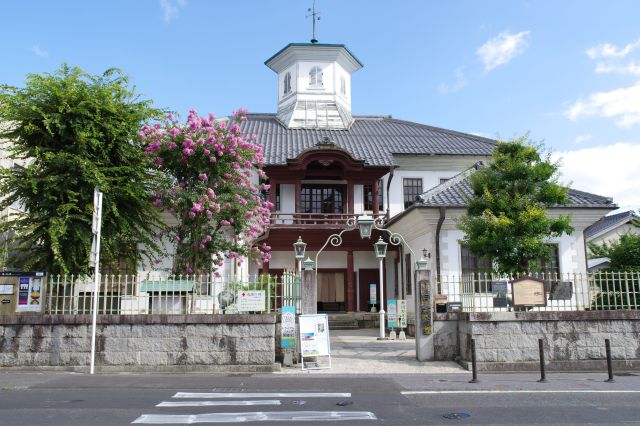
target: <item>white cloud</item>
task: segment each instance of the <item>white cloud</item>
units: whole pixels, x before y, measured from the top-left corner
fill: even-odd
[[[560,181],[565,184],[571,184],[572,188],[608,197],[612,197],[615,203],[626,210],[640,208],[640,167],[638,167],[638,158],[640,158],[640,142],[636,143],[617,143],[612,145],[595,147],[555,153],[553,155],[555,159],[560,159],[562,164],[560,170],[561,174]]]
[[[636,63],[634,60],[629,63],[624,65],[608,63],[597,63],[595,71],[597,73],[612,73],[629,74],[640,75],[640,64]]]
[[[46,51],[42,49],[41,49],[39,45],[34,45],[30,50],[37,56],[44,58],[47,58],[49,55],[50,54]]]
[[[587,50],[586,49],[586,53],[591,59],[602,58],[621,58],[626,56],[640,46],[640,38],[636,41],[628,44],[623,48],[618,48],[616,45],[608,43],[601,43]]]
[[[440,93],[444,94],[457,92],[463,88],[469,83],[464,73],[464,67],[458,67],[454,72],[455,81],[451,85],[443,83],[439,85],[438,89]]]
[[[186,0],[160,0],[160,5],[162,9],[164,14],[163,19],[168,24],[179,15],[179,10],[186,6]]]
[[[578,145],[588,141],[592,139],[592,135],[590,134],[584,134],[582,135],[578,135],[574,140],[574,144]]]
[[[564,114],[570,119],[575,120],[584,116],[597,116],[616,119],[616,124],[622,127],[630,127],[636,124],[640,124],[640,80],[630,87],[616,89],[606,92],[600,92],[591,94],[587,100],[578,99]]]
[[[524,52],[528,46],[528,38],[531,31],[523,31],[516,34],[511,34],[507,32],[502,32],[497,36],[490,39],[477,50],[476,53],[482,61],[486,72],[490,71],[496,67],[507,63]]]

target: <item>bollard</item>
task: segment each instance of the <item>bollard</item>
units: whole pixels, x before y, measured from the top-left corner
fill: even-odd
[[[545,365],[544,354],[544,350],[543,339],[539,339],[539,351],[540,367],[540,371],[541,377],[538,381],[539,383],[543,383],[547,382],[546,378]]]
[[[475,339],[471,339],[471,350],[472,370],[472,380],[468,383],[476,383],[478,382],[477,375],[476,356]]]
[[[611,354],[610,341],[609,339],[605,339],[605,344],[607,363],[608,375],[608,379],[604,382],[608,382],[610,383],[614,382],[612,367],[612,361]]]

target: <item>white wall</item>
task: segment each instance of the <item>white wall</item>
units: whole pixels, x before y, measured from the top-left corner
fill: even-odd
[[[393,178],[391,182],[390,194],[384,194],[389,196],[390,208],[390,213],[392,217],[404,210],[403,178],[421,178],[423,186],[422,192],[426,191],[440,184],[440,178],[450,178],[458,174],[462,170],[438,171],[422,171],[400,170],[395,170]],[[386,190],[386,180],[389,176],[385,176],[385,192]]]

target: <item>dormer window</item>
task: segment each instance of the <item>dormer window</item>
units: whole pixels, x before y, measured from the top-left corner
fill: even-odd
[[[291,91],[291,74],[292,73],[288,72],[285,74],[284,81],[284,87],[283,94],[286,95],[290,93]]]
[[[310,70],[309,75],[309,86],[319,88],[323,87],[323,74],[321,68],[317,66],[315,66]]]
[[[340,90],[341,94],[346,96],[346,80],[343,74],[340,78]]]

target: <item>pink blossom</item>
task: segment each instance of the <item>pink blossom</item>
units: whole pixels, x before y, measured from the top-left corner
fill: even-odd
[[[200,173],[198,176],[198,178],[202,181],[207,181],[208,179],[208,178],[207,174],[203,173]]]

